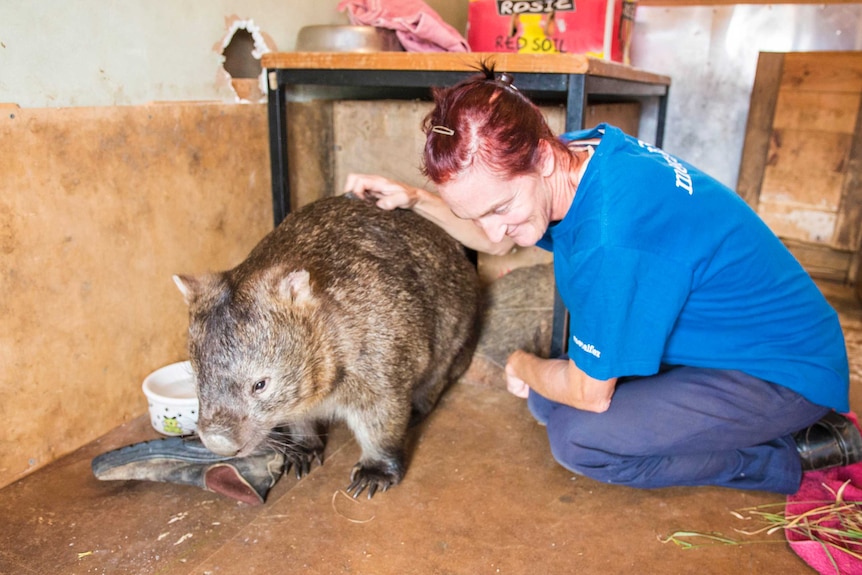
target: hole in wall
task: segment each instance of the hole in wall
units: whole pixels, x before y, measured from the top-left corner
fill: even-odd
[[[274,45],[271,39],[256,26],[252,20],[243,20],[233,16],[226,19],[227,33],[216,47],[222,58],[221,74],[229,83],[239,102],[263,102],[266,98],[265,72],[262,68],[260,60],[263,54],[272,51]]]
[[[230,40],[222,53],[224,60],[224,67],[228,74],[233,78],[241,78],[246,79],[259,77],[262,70],[260,60],[254,57],[253,53],[254,49],[254,39],[251,33],[244,29],[238,29]]]

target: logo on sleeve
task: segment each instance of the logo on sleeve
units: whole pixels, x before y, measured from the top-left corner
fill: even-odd
[[[590,354],[597,358],[601,358],[601,351],[596,348],[593,344],[586,344],[582,341],[576,336],[572,334],[572,339],[575,344],[576,345],[585,352]]]

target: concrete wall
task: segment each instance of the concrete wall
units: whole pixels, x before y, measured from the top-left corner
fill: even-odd
[[[305,25],[348,23],[346,13],[336,11],[339,0],[141,0],[110,2],[100,0],[3,0],[0,4],[0,102],[13,103],[26,107],[137,105],[155,101],[235,101],[237,97],[223,71],[223,44],[238,21],[258,31],[270,51],[292,51],[298,31]],[[467,0],[432,0],[426,3],[460,31],[466,26]]]
[[[270,49],[292,50],[298,30],[306,24],[346,23],[346,16],[336,11],[337,0],[294,1],[276,0],[185,0],[181,2],[166,0],[124,0],[120,2],[106,2],[99,0],[3,0],[0,8],[0,102],[12,102],[24,107],[139,105],[154,101],[234,100],[235,96],[222,69],[222,43],[234,20],[252,21],[270,40]]]

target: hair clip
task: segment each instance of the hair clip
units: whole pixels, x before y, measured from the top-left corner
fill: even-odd
[[[436,125],[431,128],[431,131],[440,134],[449,136],[453,136],[455,134],[454,130],[444,126],[440,125]]]
[[[502,73],[498,79],[498,83],[504,87],[509,88],[518,92],[518,88],[515,86],[513,84],[514,77],[510,74],[506,73]]]

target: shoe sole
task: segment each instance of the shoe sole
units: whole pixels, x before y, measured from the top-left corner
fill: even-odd
[[[123,466],[132,463],[158,459],[177,460],[195,464],[226,462],[235,458],[218,455],[208,450],[199,440],[180,437],[172,437],[144,442],[131,445],[102,454],[93,459],[92,464],[93,472],[98,476],[110,469]]]

